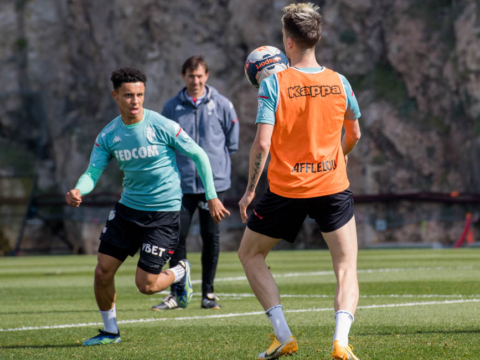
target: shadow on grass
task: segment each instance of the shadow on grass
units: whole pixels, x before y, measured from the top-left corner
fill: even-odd
[[[82,344],[69,344],[65,345],[25,345],[5,346],[0,346],[0,349],[39,349],[60,348],[66,348],[83,347]]]

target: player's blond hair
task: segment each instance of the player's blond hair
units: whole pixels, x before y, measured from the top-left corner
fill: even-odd
[[[320,7],[312,3],[299,3],[297,4],[291,4],[282,9],[285,13],[282,18],[282,24],[287,36],[293,39],[298,46],[302,48],[310,48],[315,46],[318,42],[320,40],[322,27],[322,17],[319,12]]]

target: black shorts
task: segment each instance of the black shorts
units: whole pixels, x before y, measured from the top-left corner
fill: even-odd
[[[140,248],[140,258],[137,266],[148,273],[159,274],[163,267],[173,254],[178,244],[179,232],[179,211],[167,212],[145,211],[137,210],[126,206],[118,202],[111,212],[100,237],[101,242],[98,252],[111,256],[123,262],[129,255],[133,257]]]
[[[289,242],[293,243],[307,216],[315,220],[320,227],[321,232],[326,233],[334,231],[340,228],[350,221],[354,214],[352,192],[348,189],[342,192],[330,195],[318,197],[301,199],[295,198],[288,198],[277,195],[268,189],[263,197],[255,207],[247,223],[248,228],[253,231],[274,238],[283,239]]]

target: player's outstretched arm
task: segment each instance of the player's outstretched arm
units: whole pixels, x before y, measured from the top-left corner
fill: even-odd
[[[79,179],[74,189],[70,190],[66,195],[66,203],[73,207],[79,207],[82,201],[82,196],[87,194],[91,192],[94,188],[98,180],[103,172],[103,170],[97,169],[89,166],[87,170]]]
[[[257,124],[257,130],[256,137],[250,151],[248,185],[245,193],[239,203],[240,213],[243,223],[247,222],[247,218],[246,210],[248,206],[255,197],[255,190],[265,165],[269,153],[273,129],[273,125],[261,123]]]
[[[204,150],[201,147],[194,143],[191,147],[187,154],[194,162],[203,184],[205,188],[205,194],[208,204],[210,214],[215,223],[218,224],[224,219],[226,215],[230,215],[230,213],[218,198],[215,190],[212,171],[208,157]]]
[[[74,207],[79,207],[82,201],[80,190],[76,189],[71,189],[66,195],[66,203],[71,206]]]
[[[215,199],[208,200],[208,206],[210,214],[215,223],[218,224],[220,223],[222,219],[224,219],[226,215],[230,215],[230,212],[226,209],[222,203],[218,198],[213,198]]]

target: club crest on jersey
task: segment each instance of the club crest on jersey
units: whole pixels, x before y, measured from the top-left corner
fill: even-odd
[[[146,129],[146,136],[148,141],[152,143],[155,139],[156,135],[155,130],[153,127],[149,126]]]
[[[216,107],[215,101],[212,100],[207,103],[207,105],[208,115],[212,115],[212,114]]]

